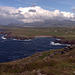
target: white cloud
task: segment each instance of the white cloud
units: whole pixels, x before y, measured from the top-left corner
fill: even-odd
[[[28,23],[38,21],[51,20],[49,19],[58,20],[74,20],[75,17],[73,13],[62,11],[58,10],[52,11],[46,10],[38,6],[32,7],[23,7],[25,8],[21,7],[17,9],[16,9],[12,7],[8,7],[0,6],[0,25],[2,23],[6,24],[13,23],[19,23],[17,22],[21,23],[19,22]],[[5,23],[3,21],[4,19]]]
[[[15,12],[16,14],[17,10],[17,9],[13,7],[12,7],[0,6],[0,9],[3,10],[7,11],[11,13],[14,13]]]

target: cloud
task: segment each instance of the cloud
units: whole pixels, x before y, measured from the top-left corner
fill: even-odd
[[[36,10],[32,9],[30,9],[29,12],[36,12]]]
[[[8,7],[0,6],[0,24],[4,24],[15,23],[29,23],[38,21],[39,22],[43,22],[45,20],[62,20],[60,21],[65,20],[74,20],[75,18],[74,14],[69,12],[62,11],[58,10],[52,11],[46,10],[38,6],[30,7],[21,7],[17,9],[12,7]]]
[[[17,9],[13,7],[1,6],[0,5],[0,9],[3,10],[7,11],[12,13],[17,12]]]
[[[36,21],[42,21],[52,19],[65,20],[70,20],[74,19],[74,14],[69,12],[62,11],[58,10],[52,11],[46,10],[38,6],[34,6],[36,7],[24,7],[26,8],[19,7],[21,8],[17,9],[21,11],[21,15],[22,13],[26,19],[23,20],[23,22],[24,22],[28,21],[29,23],[28,19],[32,21],[29,22],[33,21],[31,22]],[[36,12],[30,12],[30,10],[34,10]]]

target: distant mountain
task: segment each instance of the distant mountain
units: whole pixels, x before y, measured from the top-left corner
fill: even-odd
[[[14,26],[27,27],[75,27],[75,21],[67,20],[62,21],[56,20],[46,20],[43,22],[39,22],[27,23],[21,23],[23,24],[19,23],[12,23],[7,26]]]

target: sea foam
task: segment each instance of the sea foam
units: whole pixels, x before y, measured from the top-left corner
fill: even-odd
[[[3,35],[1,38],[5,40],[6,39]]]
[[[52,40],[50,43],[50,45],[64,45],[62,44],[53,42]]]
[[[56,43],[52,41],[51,40],[50,45],[61,45],[70,46],[70,44],[64,44]]]

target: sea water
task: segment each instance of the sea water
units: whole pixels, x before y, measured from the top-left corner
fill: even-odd
[[[4,36],[2,33],[0,36],[0,63],[3,62],[7,62],[19,59],[27,57],[32,55],[36,53],[37,52],[47,51],[50,50],[55,49],[59,49],[64,47],[67,46],[62,44],[56,43],[55,45],[54,40],[55,42],[56,38],[48,37],[40,37],[32,39],[26,40],[22,40],[12,39],[8,39],[4,38]]]

